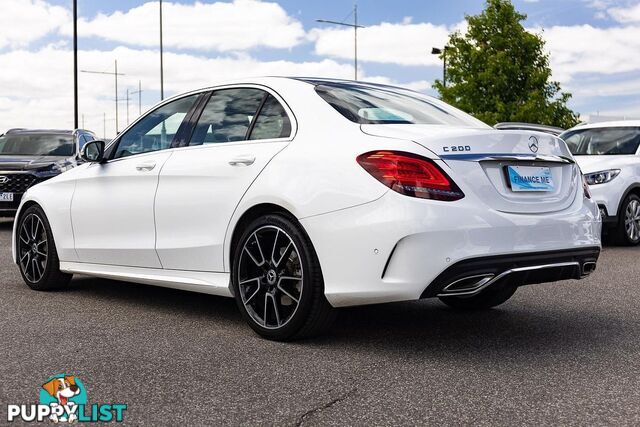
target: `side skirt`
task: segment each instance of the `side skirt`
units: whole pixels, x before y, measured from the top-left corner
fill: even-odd
[[[171,288],[228,297],[233,297],[230,287],[230,273],[169,270],[149,268],[133,267],[71,262],[60,262],[60,270],[65,273],[80,274],[103,278]]]

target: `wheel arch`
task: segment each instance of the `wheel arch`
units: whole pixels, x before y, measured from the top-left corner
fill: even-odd
[[[640,183],[635,183],[633,184],[627,188],[620,199],[619,204],[616,211],[618,219],[619,221],[622,215],[622,208],[623,204],[627,197],[631,194],[633,194],[639,197],[640,197]]]
[[[231,271],[233,263],[233,258],[236,246],[241,235],[246,226],[254,220],[262,216],[269,214],[281,214],[297,222],[303,231],[304,229],[294,214],[287,209],[276,203],[265,202],[251,206],[243,212],[233,226],[230,235],[228,250],[225,260],[228,266],[228,270]]]
[[[11,241],[12,245],[12,255],[14,263],[16,264],[18,263],[17,254],[17,248],[18,228],[21,220],[25,212],[29,207],[33,206],[37,206],[44,211],[42,207],[37,201],[33,200],[28,200],[21,204],[14,218],[13,232]]]

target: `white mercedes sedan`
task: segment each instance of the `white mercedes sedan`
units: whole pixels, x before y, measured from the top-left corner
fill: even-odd
[[[245,319],[257,333],[269,339],[290,340],[318,333],[330,323],[338,307],[437,297],[454,309],[487,309],[507,301],[521,285],[581,278],[593,272],[600,250],[601,216],[578,167],[562,139],[535,131],[498,131],[436,99],[401,88],[341,80],[272,77],[237,81],[184,94],[160,103],[107,144],[96,140],[83,148],[85,164],[31,188],[23,197],[14,226],[13,256],[27,285],[36,291],[65,287],[74,273],[233,297]]]

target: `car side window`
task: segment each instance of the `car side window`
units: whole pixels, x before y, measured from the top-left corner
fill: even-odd
[[[257,117],[249,138],[251,140],[282,138],[290,137],[291,131],[291,122],[285,110],[275,97],[269,95],[259,113]]]
[[[199,95],[199,94],[184,97],[164,105],[145,116],[123,135],[119,139],[117,147],[113,156],[114,159],[149,152],[163,150],[169,148],[184,119]]]
[[[196,145],[222,143],[246,140],[248,131],[259,107],[267,93],[258,89],[244,88],[224,89],[213,92],[198,121],[190,141],[189,145]]]

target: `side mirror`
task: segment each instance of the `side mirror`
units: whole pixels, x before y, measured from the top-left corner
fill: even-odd
[[[104,154],[105,142],[100,140],[95,140],[86,143],[83,147],[80,155],[81,159],[87,162],[98,163],[102,162],[104,159]]]

